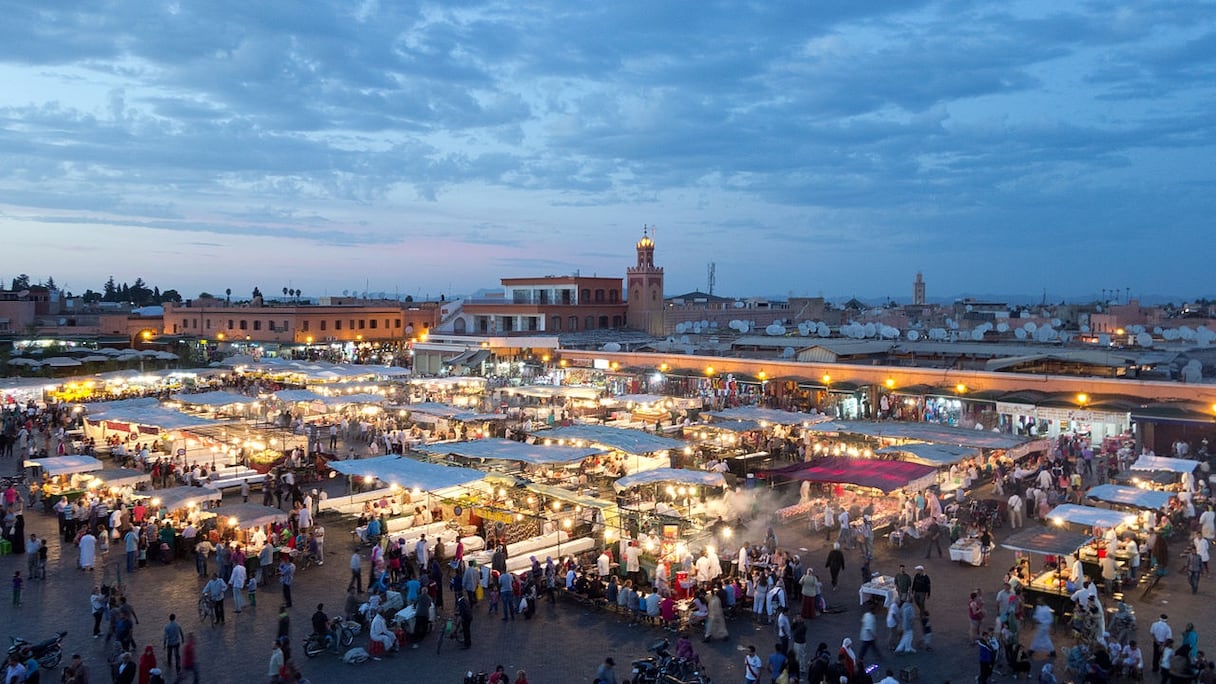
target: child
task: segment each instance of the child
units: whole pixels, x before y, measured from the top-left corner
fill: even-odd
[[[249,578],[246,586],[248,597],[248,601],[251,607],[256,607],[257,580],[256,576]]]
[[[46,579],[46,570],[48,555],[48,551],[47,544],[44,543],[39,546],[38,552],[37,575],[39,579]]]
[[[23,582],[20,571],[15,571],[12,580],[12,605],[16,607],[21,605],[21,597]]]

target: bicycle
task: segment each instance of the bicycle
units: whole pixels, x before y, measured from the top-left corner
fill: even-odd
[[[456,627],[456,617],[454,615],[447,617],[445,624],[441,629],[437,644],[436,653],[440,654],[445,640],[458,638]]]
[[[205,623],[209,620],[212,625],[216,624],[215,604],[207,595],[201,595],[198,604],[198,609],[200,621]]]

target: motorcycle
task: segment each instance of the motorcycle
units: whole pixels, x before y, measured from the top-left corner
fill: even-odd
[[[661,681],[662,672],[672,657],[667,650],[670,644],[666,638],[653,642],[646,650],[656,655],[632,661],[632,673],[631,684],[656,684]]]
[[[312,658],[331,648],[335,653],[339,652],[338,647],[333,644],[333,624],[331,621],[331,631],[325,634],[312,633],[306,639],[302,647],[307,657]],[[335,618],[338,628],[339,647],[347,648],[351,647],[355,637],[362,629],[360,623]]]
[[[19,653],[26,649],[30,651],[40,667],[47,669],[54,669],[58,667],[62,658],[62,642],[66,635],[67,631],[60,631],[54,636],[36,644],[32,644],[23,638],[17,637],[10,637],[11,645],[8,654],[13,655]]]

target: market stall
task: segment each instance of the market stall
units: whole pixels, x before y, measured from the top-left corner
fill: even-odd
[[[1151,511],[1160,511],[1166,509],[1175,497],[1175,493],[1130,486],[1106,484],[1092,487],[1085,493],[1087,498],[1112,504]]]
[[[911,493],[924,490],[933,485],[936,478],[936,469],[930,466],[904,461],[899,461],[831,456],[770,470],[759,471],[758,477],[767,479],[784,478],[809,482],[822,486],[818,496],[810,495],[803,497],[799,503],[777,511],[778,518],[789,519],[807,514],[813,522],[822,521],[824,508],[830,505],[837,511],[842,509],[850,511],[850,522],[857,524],[864,515],[869,515],[875,530],[894,524],[900,519],[900,497],[889,496],[895,492]]]
[[[613,452],[613,460],[628,474],[672,465],[668,452],[686,447],[684,442],[640,430],[599,425],[579,424],[534,432],[534,436],[546,445],[558,445],[589,446]]]
[[[70,501],[74,501],[86,493],[86,486],[82,483],[73,483],[73,475],[100,471],[104,466],[102,462],[93,457],[81,455],[71,455],[24,460],[23,467],[31,469],[33,482],[41,482],[41,496],[44,510],[48,510],[61,497],[65,497]]]
[[[828,416],[820,413],[804,413],[750,406],[746,406],[710,412],[706,412],[702,414],[716,419],[754,421],[766,427],[770,424],[788,426],[799,426],[808,427],[813,424],[822,423],[830,420]]]
[[[1130,465],[1130,470],[1137,471],[1169,473],[1174,475],[1177,479],[1182,491],[1187,492],[1196,491],[1194,471],[1200,466],[1199,461],[1150,455],[1142,455]]]
[[[1058,617],[1072,611],[1072,590],[1069,585],[1068,574],[1065,559],[1091,540],[1089,535],[1051,527],[1026,528],[1005,539],[1000,545],[1004,548],[1015,551],[1019,557],[1019,565],[1023,562],[1021,553],[1045,556],[1042,568],[1031,573],[1024,586],[1024,593],[1028,603],[1045,603],[1052,608]],[[1025,563],[1029,571],[1030,565],[1027,559]]]
[[[1058,526],[1071,524],[1089,528],[1092,533],[1093,541],[1084,545],[1076,551],[1086,575],[1097,581],[1102,577],[1101,561],[1109,555],[1116,560],[1116,579],[1121,579],[1127,575],[1131,559],[1130,546],[1121,540],[1126,534],[1137,535],[1143,529],[1139,516],[1114,510],[1070,504],[1062,504],[1048,513],[1048,520]]]

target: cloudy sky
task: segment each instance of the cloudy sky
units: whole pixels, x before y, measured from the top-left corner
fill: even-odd
[[[424,296],[494,287],[500,277],[572,273],[621,275],[644,224],[654,225],[669,294],[706,287],[706,264],[716,262],[719,294],[908,296],[915,271],[924,270],[931,297],[970,292],[1097,296],[1105,287],[1188,296],[1211,292],[1216,122],[1216,3],[1199,0],[1140,2],[996,2],[880,0],[725,2],[359,2],[345,1],[65,2],[0,2],[0,275],[52,276],[78,293],[113,274],[183,291],[301,288],[310,296],[366,289]]]

